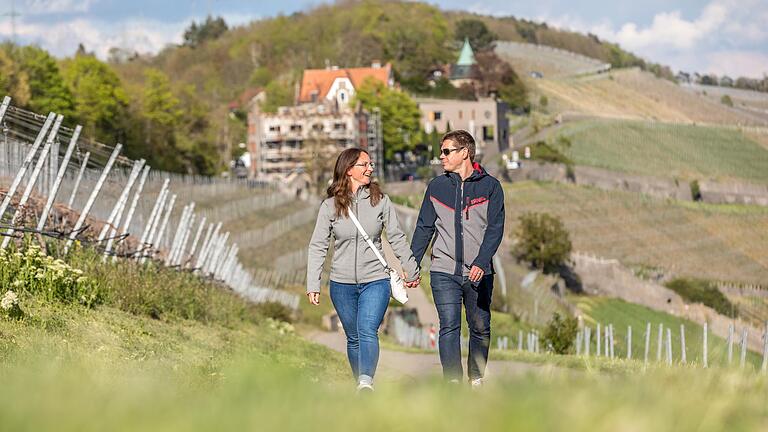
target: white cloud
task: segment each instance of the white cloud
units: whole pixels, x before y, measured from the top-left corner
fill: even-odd
[[[168,44],[181,42],[183,31],[189,21],[173,23],[168,23],[152,20],[131,19],[117,23],[107,23],[79,18],[52,24],[42,24],[23,22],[17,23],[16,33],[19,41],[25,43],[36,43],[43,47],[56,56],[62,57],[72,55],[81,42],[88,51],[92,51],[99,57],[105,60],[111,47],[118,47],[141,53],[156,53]],[[11,32],[10,25],[3,22],[0,26],[0,35],[10,36]]]
[[[183,32],[193,20],[201,23],[206,17],[190,17],[174,22],[135,18],[128,18],[118,22],[112,22],[83,18],[74,18],[53,23],[41,23],[22,17],[16,24],[17,39],[21,43],[35,43],[46,49],[54,55],[59,57],[72,56],[81,42],[88,51],[94,52],[99,58],[106,59],[110,48],[116,47],[140,53],[156,53],[169,44],[180,44],[183,39]],[[244,24],[253,20],[255,16],[247,14],[224,14],[223,17],[230,27]],[[10,21],[0,21],[0,37],[10,37],[12,33]],[[49,5],[55,4],[76,3],[71,0],[45,0]]]
[[[768,69],[768,55],[764,49],[768,44],[768,9],[763,0],[711,0],[695,19],[685,20],[679,11],[666,11],[657,13],[646,27],[632,22],[627,22],[617,27],[605,19],[599,22],[589,22],[578,16],[564,15],[553,17],[542,16],[537,18],[557,27],[596,34],[602,39],[617,43],[624,48],[651,61],[669,65],[676,69],[713,73],[759,77]]]
[[[755,51],[720,51],[706,55],[707,63],[705,72],[720,75],[728,75],[735,78],[741,76],[760,78],[768,73],[768,54]]]

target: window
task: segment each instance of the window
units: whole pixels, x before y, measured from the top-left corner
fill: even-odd
[[[271,125],[273,126],[269,126],[269,132],[275,132],[279,133],[280,131],[280,126],[278,125]]]
[[[290,126],[290,131],[293,132],[301,132],[302,130],[302,126],[298,124],[294,124]]]
[[[319,132],[323,131],[324,127],[322,123],[315,123],[312,128],[314,129],[312,130]]]
[[[463,118],[463,112],[464,111],[460,110],[458,112],[458,118],[461,119]]]
[[[473,108],[471,111],[471,119],[474,120],[475,120],[475,111]]]
[[[346,124],[344,123],[335,123],[334,126],[334,130],[346,130]]]
[[[483,140],[486,141],[490,141],[494,139],[494,126],[483,126]]]
[[[442,116],[442,113],[439,111],[435,111],[434,113],[433,111],[434,119],[435,120],[441,120]]]

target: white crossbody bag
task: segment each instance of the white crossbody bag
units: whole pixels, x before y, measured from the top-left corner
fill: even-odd
[[[368,235],[350,208],[348,208],[349,216],[361,234],[373,251],[390,276],[391,296],[403,305],[408,301],[408,295],[402,279],[396,270],[391,268],[387,263],[378,249]]]

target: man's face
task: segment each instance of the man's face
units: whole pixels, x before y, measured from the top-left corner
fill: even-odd
[[[456,172],[462,164],[467,155],[467,149],[462,147],[458,146],[456,142],[450,139],[446,139],[441,145],[440,159],[444,170],[450,172]]]

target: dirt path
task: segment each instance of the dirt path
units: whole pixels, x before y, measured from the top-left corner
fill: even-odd
[[[412,353],[385,349],[381,349],[377,374],[377,382],[403,382],[421,380],[431,378],[438,378],[443,374],[437,352],[431,353]],[[556,373],[562,373],[564,369],[551,366],[544,366],[512,361],[497,361],[491,360],[487,366],[486,377],[486,383],[492,383],[499,377],[517,376],[532,373],[548,375]],[[345,354],[346,350],[346,341],[343,333],[314,331],[304,336],[309,340]],[[462,361],[466,366],[466,358]]]

